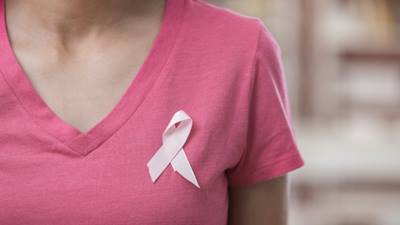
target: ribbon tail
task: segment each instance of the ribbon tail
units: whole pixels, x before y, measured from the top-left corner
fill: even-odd
[[[147,164],[148,170],[150,174],[152,182],[154,183],[165,169],[169,164],[170,162],[170,156],[166,150],[165,151],[165,146],[161,146],[161,147],[156,153],[149,161]]]
[[[192,168],[190,165],[189,161],[187,158],[183,148],[182,148],[176,156],[171,162],[171,164],[175,172],[177,172],[183,176],[186,179],[192,183],[197,187],[200,188]]]

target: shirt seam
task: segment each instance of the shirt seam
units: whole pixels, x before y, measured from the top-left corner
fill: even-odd
[[[39,130],[43,131],[48,136],[52,138],[54,138],[59,142],[60,142],[73,152],[75,152],[66,145],[65,144],[62,140],[52,135],[43,128],[36,120],[31,114],[32,112],[28,110],[28,109],[15,92],[11,86],[4,73],[0,67],[0,73],[2,74],[2,78],[6,84],[8,88],[11,92],[12,94],[17,100],[19,104],[17,105],[20,105],[27,116],[31,118],[31,121],[33,121],[33,124],[39,128]]]
[[[241,185],[242,183],[246,183],[255,181],[258,177],[259,176],[263,176],[259,174],[265,174],[264,169],[268,168],[275,165],[275,166],[280,164],[284,162],[293,161],[291,160],[296,160],[296,164],[291,164],[290,168],[299,167],[300,165],[304,165],[304,160],[302,160],[301,156],[299,153],[295,153],[285,157],[268,163],[262,164],[253,169],[252,172],[247,175],[244,176],[237,180],[233,181],[234,184],[238,184]],[[269,176],[264,176],[264,179],[267,177],[269,178],[276,177],[276,175],[272,174],[268,171],[268,175]],[[286,166],[285,171],[287,168]]]

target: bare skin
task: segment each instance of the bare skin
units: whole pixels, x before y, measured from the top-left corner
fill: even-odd
[[[230,203],[229,208],[229,225],[287,225],[288,223],[287,217],[288,213],[288,175],[282,175],[284,176],[277,177],[267,181],[262,181],[248,187],[232,188],[229,189],[229,199]]]
[[[57,115],[80,131],[87,131],[96,123],[108,113],[121,97],[141,65],[159,29],[164,1],[156,0],[139,1],[125,0],[34,0],[6,0],[6,6],[8,31],[14,51],[21,65],[42,98]]]
[[[160,27],[164,1],[156,0],[141,1],[137,0],[34,0],[6,0],[7,23],[10,40],[16,56],[33,85],[47,105],[62,119],[82,132],[86,132],[102,119],[115,105],[119,100],[143,62]],[[229,225],[286,225],[287,189],[286,175],[278,178],[263,182],[244,188],[229,188],[229,194],[230,198]]]

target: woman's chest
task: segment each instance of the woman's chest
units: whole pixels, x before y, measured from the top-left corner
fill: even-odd
[[[7,110],[0,110],[0,119],[3,125],[0,131],[0,202],[3,207],[0,210],[0,222],[6,224],[55,224],[62,220],[64,225],[73,224],[178,224],[199,224],[222,225],[226,223],[228,205],[226,169],[235,165],[240,156],[240,141],[238,137],[240,130],[232,134],[232,128],[241,124],[241,120],[233,120],[235,114],[230,114],[230,104],[235,102],[235,98],[229,99],[229,89],[221,89],[212,82],[206,82],[200,77],[179,77],[172,73],[157,82],[141,101],[135,100],[132,94],[123,104],[135,103],[135,107],[127,111],[119,111],[126,120],[119,122],[119,116],[106,117],[106,121],[87,135],[80,134],[64,142],[54,137],[68,137],[69,133],[63,133],[62,124],[47,120],[39,125],[55,127],[56,136],[40,126],[15,102],[10,100],[7,104]],[[165,130],[173,119],[174,113],[182,109],[191,118],[192,126],[179,152],[184,151],[187,161],[201,188],[197,187],[174,169],[170,160],[154,183],[151,178],[148,163],[164,144],[178,141],[173,129],[166,135]],[[86,148],[85,144],[97,144],[99,138],[101,143],[92,148],[90,152],[79,151]],[[140,88],[144,86],[134,86]]]
[[[74,224],[178,224],[201,224],[220,225],[225,224],[228,202],[225,169],[233,164],[236,158],[228,134],[220,127],[217,118],[222,115],[215,115],[209,118],[204,113],[214,112],[197,109],[184,100],[171,94],[166,98],[152,94],[123,125],[104,142],[87,156],[77,155],[61,142],[55,140],[28,122],[29,117],[23,116],[9,120],[5,125],[11,129],[0,129],[0,147],[0,202],[2,206],[0,210],[0,223],[9,224],[57,224],[61,220],[63,225]],[[179,173],[173,170],[171,162],[164,169],[156,181],[152,182],[147,164],[166,142],[163,134],[175,111],[182,109],[191,117],[193,124],[180,152],[183,150],[201,188],[195,186]],[[12,125],[21,122],[25,122],[26,127],[16,127]],[[152,99],[157,96],[158,100]]]
[[[103,118],[112,110],[127,90],[133,79],[134,80],[143,62],[147,49],[143,47],[138,47],[139,43],[143,46],[144,41],[138,40],[138,43],[124,48],[119,42],[112,46],[122,46],[104,49],[98,47],[84,47],[72,56],[64,56],[50,57],[48,53],[42,53],[18,54],[18,58],[24,71],[24,75],[28,78],[34,90],[52,111],[64,121],[72,125],[82,131],[87,131]],[[32,54],[36,55],[32,61]]]

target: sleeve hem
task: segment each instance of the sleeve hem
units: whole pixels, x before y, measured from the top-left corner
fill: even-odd
[[[272,163],[262,165],[254,170],[253,173],[239,180],[230,180],[228,184],[229,187],[242,187],[252,185],[258,182],[263,181],[269,180],[276,177],[282,176],[289,172],[297,169],[304,166],[304,160],[300,154],[297,153],[289,156],[279,160]]]

